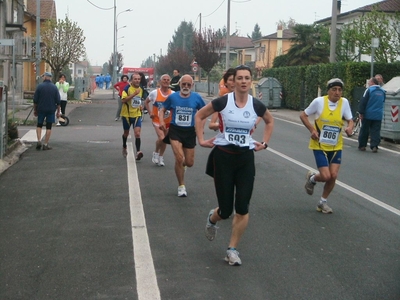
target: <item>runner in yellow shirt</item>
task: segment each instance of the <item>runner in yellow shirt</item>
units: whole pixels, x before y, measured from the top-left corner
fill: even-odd
[[[123,144],[123,148],[122,153],[125,158],[127,155],[127,146],[126,144],[130,129],[131,125],[133,127],[134,131],[136,151],[136,160],[140,160],[143,156],[143,154],[140,150],[141,142],[140,136],[141,132],[142,112],[143,108],[141,99],[142,97],[143,91],[140,85],[140,80],[141,78],[139,74],[136,73],[131,76],[131,80],[130,84],[125,87],[122,93],[121,99],[122,105],[121,113],[120,115],[122,120],[123,126],[124,131],[122,136]]]

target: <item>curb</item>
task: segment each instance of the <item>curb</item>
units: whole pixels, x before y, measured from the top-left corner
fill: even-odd
[[[19,160],[20,156],[28,149],[28,146],[19,139],[17,139],[7,150],[5,155],[3,159],[0,159],[0,175]]]

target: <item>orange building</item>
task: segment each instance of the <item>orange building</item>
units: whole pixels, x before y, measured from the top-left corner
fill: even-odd
[[[37,7],[36,0],[25,0],[24,25],[26,29],[25,37],[26,37],[25,41],[30,41],[32,44],[32,49],[30,57],[23,62],[23,91],[34,91],[36,87],[35,54],[34,47],[36,43],[36,33],[37,11]],[[56,20],[56,6],[54,0],[40,0],[40,19],[41,27],[47,20],[51,19]],[[39,68],[39,72],[37,74],[41,75],[46,71],[51,71],[49,66],[45,62],[41,61]]]
[[[259,76],[261,76],[261,72],[265,69],[272,68],[274,59],[280,55],[286,54],[292,45],[293,43],[289,40],[294,37],[293,31],[290,29],[284,29],[280,26],[278,26],[277,32],[263,37],[260,39],[253,41],[255,49],[255,67],[257,70]]]

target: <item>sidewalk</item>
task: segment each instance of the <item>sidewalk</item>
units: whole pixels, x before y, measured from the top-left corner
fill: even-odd
[[[14,120],[19,123],[19,126],[34,126],[36,125],[36,118],[33,113],[33,104],[32,100],[23,99],[15,102],[15,105],[9,102],[8,111],[8,116],[14,117]],[[31,145],[21,140],[22,136],[19,136],[19,139],[9,146],[4,155],[3,159],[0,159],[0,175],[11,166],[18,161],[20,157]],[[110,94],[110,99],[112,96],[112,90],[96,90],[91,96],[83,101],[69,100],[67,106],[67,116],[77,107],[91,103],[91,99],[96,97],[96,95],[101,95]],[[42,133],[44,135],[45,133],[45,129]],[[14,109],[14,116],[13,113],[13,107]]]

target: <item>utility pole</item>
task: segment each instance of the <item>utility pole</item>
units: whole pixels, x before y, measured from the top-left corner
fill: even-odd
[[[186,35],[187,35],[184,31],[183,36],[183,44],[182,48],[185,52],[186,48]]]
[[[202,27],[201,21],[202,15],[200,12],[199,17],[199,21],[200,19],[199,24],[199,33],[201,33],[201,27],[202,29],[201,25]]]
[[[227,25],[226,40],[226,71],[230,66],[230,40],[229,42],[230,36],[230,0],[228,0],[227,14]]]
[[[41,36],[40,29],[40,19],[41,21],[40,14],[40,0],[36,0],[37,7],[36,12],[36,60],[35,64],[36,76],[36,85],[40,84],[39,83],[40,77],[40,67],[41,57],[40,38],[40,34]]]
[[[116,0],[114,0],[114,34],[113,53],[113,59],[112,82],[113,87],[116,82],[117,72],[116,74],[117,66],[117,55],[116,51],[117,43],[117,24],[116,5]],[[115,90],[116,89],[112,88],[113,92],[113,99],[115,99]]]
[[[336,62],[336,44],[337,28],[336,30],[337,22],[338,2],[338,0],[332,0],[332,11],[331,26],[331,30],[330,49],[330,60],[329,58],[330,63],[332,63]]]

